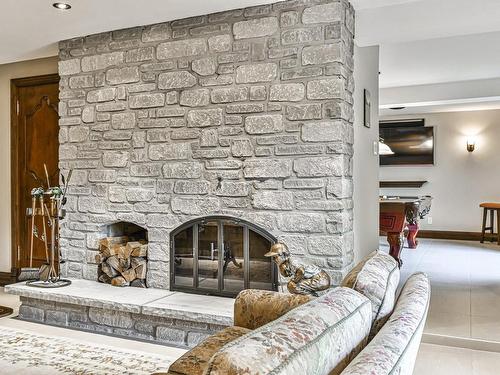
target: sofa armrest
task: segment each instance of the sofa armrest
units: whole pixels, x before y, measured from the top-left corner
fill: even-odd
[[[430,284],[426,275],[422,273],[416,273],[408,279],[400,295],[393,313],[387,322],[369,344],[361,351],[340,375],[347,375],[370,374],[377,375],[388,375],[393,374],[408,375],[412,374],[426,319],[430,300]]]
[[[278,318],[294,308],[310,301],[313,297],[302,295],[284,294],[276,292],[251,289],[240,292],[236,299],[234,306],[234,325],[253,330],[270,322]]]

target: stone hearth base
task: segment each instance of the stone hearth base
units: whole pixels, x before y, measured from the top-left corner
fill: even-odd
[[[119,288],[108,285],[85,280],[74,280],[70,287],[49,290],[30,287],[22,283],[9,285],[5,289],[8,293],[20,295],[22,304],[19,313],[19,318],[24,320],[129,338],[149,341],[169,345],[191,348],[208,336],[232,324],[233,300],[228,298],[204,296],[153,289]]]

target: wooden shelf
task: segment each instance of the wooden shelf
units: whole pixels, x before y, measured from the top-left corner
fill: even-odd
[[[421,188],[424,184],[428,182],[429,181],[380,181],[380,188]]]

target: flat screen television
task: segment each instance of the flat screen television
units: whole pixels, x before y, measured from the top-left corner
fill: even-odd
[[[421,125],[413,121],[412,122],[404,123],[381,122],[379,130],[379,143],[380,165],[419,165],[434,164],[434,127],[424,127],[422,121]]]

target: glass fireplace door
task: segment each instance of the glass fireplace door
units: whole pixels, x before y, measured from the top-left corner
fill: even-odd
[[[272,290],[277,290],[276,273],[274,263],[264,256],[274,241],[271,236],[243,221],[225,217],[210,217],[193,221],[182,226],[172,233],[171,262],[171,289],[175,290],[227,296],[236,296],[242,289],[253,288]]]
[[[219,290],[219,272],[220,254],[219,247],[220,241],[219,224],[216,220],[204,223],[197,224],[198,230],[198,257],[197,255],[198,265],[197,286],[202,289]]]
[[[232,223],[228,221],[223,221],[222,224],[224,241],[223,242],[223,264],[222,268],[223,274],[222,282],[224,291],[233,293],[237,293],[245,288],[245,262],[243,245],[244,247],[244,227],[240,225]]]

